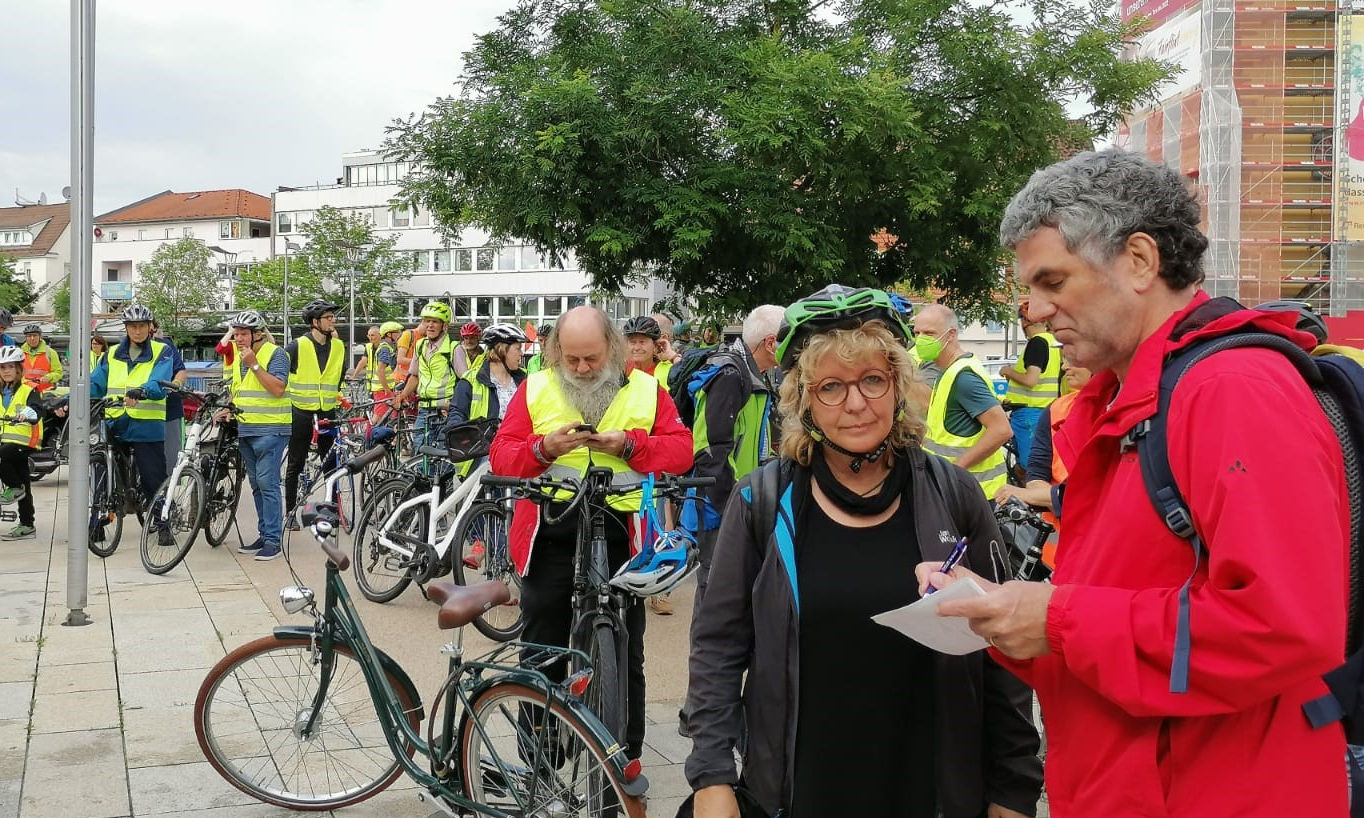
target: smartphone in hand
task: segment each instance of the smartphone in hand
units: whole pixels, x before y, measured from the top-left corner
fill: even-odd
[[[598,432],[593,424],[582,423],[574,427],[572,431],[576,433],[585,433],[594,435]]]

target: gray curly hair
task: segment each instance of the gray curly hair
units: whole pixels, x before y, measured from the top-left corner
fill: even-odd
[[[1159,249],[1161,264],[1160,275],[1171,289],[1181,290],[1204,281],[1202,257],[1209,243],[1199,228],[1200,206],[1184,179],[1174,171],[1134,153],[1111,149],[1099,152],[1085,152],[1035,172],[1021,191],[1014,196],[1006,209],[1000,228],[1000,243],[1011,250],[1045,226],[1057,229],[1069,250],[1098,268],[1107,265],[1121,252],[1129,236],[1140,231],[1152,237]]]

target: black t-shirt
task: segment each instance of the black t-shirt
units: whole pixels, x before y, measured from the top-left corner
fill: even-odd
[[[831,520],[812,497],[797,551],[799,590],[799,696],[792,818],[822,818],[841,815],[886,818],[935,818],[936,794],[934,781],[936,704],[932,651],[871,620],[871,616],[918,600],[914,567],[922,558],[913,535],[913,513],[906,500],[887,521],[869,528],[851,528]]]
[[[1023,354],[1024,368],[1036,366],[1040,370],[1045,371],[1051,354],[1051,347],[1047,340],[1041,336],[1035,336],[1028,341]]]

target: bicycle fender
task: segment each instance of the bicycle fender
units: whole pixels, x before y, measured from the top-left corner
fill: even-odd
[[[425,718],[424,705],[420,695],[410,677],[398,662],[381,649],[374,647],[383,669],[391,674],[409,695],[416,709],[416,714],[419,721]],[[316,629],[310,625],[280,625],[271,630],[276,637],[287,639],[311,639]]]

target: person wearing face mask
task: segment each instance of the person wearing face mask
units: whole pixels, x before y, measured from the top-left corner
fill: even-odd
[[[973,355],[964,351],[959,342],[959,322],[955,313],[944,305],[932,304],[923,308],[914,319],[914,347],[922,361],[933,361],[943,372],[933,388],[927,414],[928,436],[924,444],[927,450],[946,458],[971,472],[989,499],[1008,481],[1003,446],[1013,435],[1008,418],[993,391],[988,373]]]
[[[883,291],[832,286],[788,306],[777,334],[776,363],[788,373],[780,389],[781,456],[741,479],[730,496],[718,534],[707,589],[692,631],[688,699],[692,749],[684,769],[694,800],[683,807],[697,818],[737,818],[742,815],[871,816],[886,818],[1014,818],[1034,815],[1043,778],[1029,690],[981,651],[961,656],[941,655],[873,621],[870,616],[916,601],[915,564],[922,559],[944,559],[960,536],[970,543],[965,560],[989,573],[991,541],[1002,541],[998,525],[970,474],[924,451],[925,425],[909,404],[914,370],[904,343],[910,331]],[[749,738],[740,778],[733,751],[745,724]],[[874,674],[849,673],[848,662],[862,657],[875,664]]]

